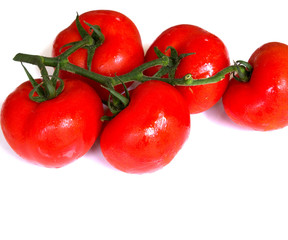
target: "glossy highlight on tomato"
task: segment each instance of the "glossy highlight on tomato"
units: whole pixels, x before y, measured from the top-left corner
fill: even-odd
[[[164,82],[152,80],[139,85],[131,94],[131,99],[129,105],[113,119],[108,123],[100,137],[100,144],[103,155],[110,164],[120,170],[129,173],[138,173],[138,174],[156,171],[168,164],[182,147],[188,137],[190,130],[190,115],[188,107],[180,93],[172,86]]]
[[[179,54],[190,53],[196,53],[182,59],[175,73],[175,78],[180,78],[190,73],[194,79],[207,78],[216,74],[216,73],[230,65],[229,55],[226,47],[222,41],[218,37],[207,31],[197,26],[186,24],[177,25],[167,29],[159,35],[149,48],[145,56],[145,62],[157,58],[157,55],[155,54],[154,47],[158,47],[161,52],[165,52],[166,48],[170,46],[175,48]],[[177,86],[177,88],[185,98],[191,114],[200,113],[210,108],[220,100],[229,82],[229,76],[227,75],[223,80],[217,83],[189,87]],[[153,68],[149,69],[144,73],[152,76],[159,70],[158,66]],[[170,49],[165,54],[170,55]]]
[[[96,93],[93,88],[81,81],[69,79],[69,81],[64,80],[65,87],[62,93],[55,98],[44,102],[38,103],[30,100],[29,93],[32,89],[31,82],[25,82],[16,88],[6,99],[1,110],[1,125],[4,136],[11,147],[19,156],[35,164],[51,168],[60,168],[83,156],[91,148],[99,134],[102,125],[101,118],[103,115],[103,106],[100,98]]]
[[[89,27],[84,21],[92,25],[98,25],[105,38],[103,44],[96,49],[92,62],[91,71],[95,72],[102,75],[112,77],[116,75],[119,76],[129,72],[140,65],[144,62],[144,52],[140,35],[138,30],[134,23],[126,16],[119,12],[108,10],[95,10],[80,14],[79,19],[81,24],[88,33],[89,31]],[[57,56],[68,48],[63,46],[72,42],[80,41],[81,37],[76,26],[75,20],[71,25],[59,33],[55,39],[53,45],[52,55]],[[82,48],[77,50],[77,51],[68,57],[68,59],[71,63],[83,68],[87,69],[87,50]],[[102,100],[107,100],[109,92],[103,88],[96,82],[90,79],[80,76],[76,76],[86,82],[95,88]],[[75,74],[69,72],[61,71],[59,76],[62,78],[75,78]],[[124,89],[122,85],[119,85],[115,88],[121,93]],[[131,85],[131,83],[126,85]]]
[[[260,131],[274,130],[277,129],[282,128],[288,125],[288,46],[285,44],[277,42],[271,42],[263,45],[256,50],[250,57],[249,62],[252,66],[253,70],[250,81],[245,83],[232,79],[223,97],[223,102],[224,108],[229,117],[236,123],[240,125]]]

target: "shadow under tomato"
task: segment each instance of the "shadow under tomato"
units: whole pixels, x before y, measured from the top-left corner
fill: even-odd
[[[91,148],[87,153],[85,156],[86,156],[94,162],[103,166],[106,168],[114,169],[105,158],[102,153],[100,146],[100,141],[99,136],[98,138]]]

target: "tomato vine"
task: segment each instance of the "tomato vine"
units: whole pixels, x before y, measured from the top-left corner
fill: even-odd
[[[37,65],[41,70],[42,75],[47,76],[44,66],[51,67],[56,67],[55,71],[53,75],[53,82],[55,83],[59,69],[63,70],[83,76],[93,80],[99,83],[111,92],[114,96],[119,94],[113,92],[115,86],[124,83],[134,81],[143,82],[151,80],[157,80],[166,82],[174,86],[192,86],[209,84],[221,81],[225,76],[227,74],[233,74],[239,81],[248,82],[252,71],[252,68],[249,63],[242,61],[236,61],[234,65],[229,66],[211,77],[202,79],[193,79],[190,73],[181,78],[175,79],[173,74],[182,59],[196,53],[188,53],[179,55],[174,47],[168,47],[166,50],[170,49],[172,53],[171,56],[167,56],[156,48],[154,49],[158,57],[157,59],[144,63],[126,74],[119,76],[110,77],[101,75],[91,71],[90,68],[93,55],[97,47],[99,47],[106,37],[102,35],[99,26],[86,23],[90,28],[91,34],[88,34],[79,23],[78,15],[76,21],[79,32],[82,36],[82,40],[77,42],[72,43],[70,48],[58,56],[56,57],[49,57],[19,53],[13,58],[16,61]],[[85,48],[88,49],[88,58],[87,63],[88,69],[82,68],[70,63],[68,59],[69,55],[81,48]],[[152,67],[161,65],[160,70],[153,76],[148,76],[144,74],[144,71]],[[34,89],[33,92],[37,92],[39,95],[39,86],[44,83],[33,84]],[[45,90],[49,92],[48,88],[50,88],[49,82],[48,80],[44,82]],[[55,97],[58,94],[46,94],[50,96],[46,98],[46,100],[50,99],[51,95]],[[161,78],[168,73],[169,78]],[[32,100],[37,100],[37,98],[32,98]]]

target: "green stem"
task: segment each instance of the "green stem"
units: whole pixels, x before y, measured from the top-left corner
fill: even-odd
[[[168,64],[170,58],[165,57],[153,60],[149,62],[145,63],[134,69],[130,72],[126,74],[120,76],[114,77],[110,77],[104,76],[80,67],[76,65],[72,64],[66,59],[61,57],[61,54],[57,57],[46,57],[37,55],[33,55],[18,53],[13,59],[13,60],[27,63],[35,65],[39,65],[40,63],[46,66],[52,67],[56,67],[60,60],[60,69],[86,77],[91,79],[107,87],[112,85],[113,86],[120,85],[118,84],[134,81],[141,81],[139,82],[145,81],[152,78],[145,77],[143,73],[146,69],[159,65],[163,66]]]
[[[184,86],[193,86],[209,84],[216,83],[224,79],[226,75],[232,73],[240,71],[240,72],[244,74],[245,72],[245,76],[242,77],[244,78],[239,79],[240,81],[245,82],[249,81],[249,75],[245,66],[237,65],[232,65],[220,71],[216,74],[215,75],[208,78],[198,79],[193,79],[191,74],[188,74],[183,77],[184,78],[179,79],[175,79],[170,82],[171,85]]]
[[[24,54],[18,53],[14,58],[15,61],[24,62],[40,66],[39,65],[39,62],[45,66],[56,67],[60,61],[60,69],[74,73],[91,79],[107,87],[114,86],[124,83],[134,81],[144,82],[152,79],[166,82],[172,85],[177,86],[192,86],[209,84],[218,82],[224,79],[226,75],[232,73],[237,72],[241,77],[240,81],[246,82],[249,81],[250,74],[251,70],[249,68],[247,71],[247,65],[241,64],[244,62],[239,61],[234,65],[232,65],[222,70],[215,75],[211,77],[202,79],[193,79],[190,73],[179,79],[170,78],[152,77],[144,75],[144,71],[147,69],[158,65],[165,66],[169,63],[169,57],[165,57],[159,58],[143,64],[126,74],[120,76],[114,77],[107,77],[77,66],[68,62],[68,60],[55,57],[55,58]]]

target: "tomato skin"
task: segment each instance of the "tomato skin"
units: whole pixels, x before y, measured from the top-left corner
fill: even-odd
[[[167,165],[181,148],[189,135],[190,127],[190,114],[186,103],[181,95],[175,88],[168,84],[163,82],[151,80],[140,85],[131,93],[131,100],[128,106],[106,125],[100,138],[100,144],[103,155],[111,165],[120,170],[129,173],[135,173],[140,174],[155,171]]]
[[[21,157],[35,164],[53,168],[57,168],[62,167],[82,156],[92,147],[100,131],[102,123],[100,119],[103,115],[103,106],[100,98],[90,86],[78,80],[71,80],[68,81],[64,80],[65,87],[62,93],[55,98],[41,103],[37,103],[29,99],[28,94],[32,90],[32,86],[30,82],[25,82],[16,88],[6,99],[1,110],[1,125],[3,133],[8,143],[15,152]]]
[[[205,78],[215,75],[216,73],[230,65],[229,55],[226,47],[222,41],[216,36],[203,29],[193,25],[183,24],[174,26],[166,30],[159,35],[149,48],[145,56],[145,62],[150,61],[157,58],[153,48],[157,46],[161,52],[164,52],[168,46],[174,47],[178,52],[178,54],[189,53],[197,53],[182,59],[176,71],[175,77],[180,78],[190,73],[194,79]],[[205,85],[188,87],[178,86],[177,88],[185,98],[189,106],[190,113],[193,114],[202,112],[208,109],[218,102],[222,96],[229,82],[229,78],[227,75],[225,79],[217,83]],[[160,68],[156,67],[147,70],[145,73],[151,76]],[[166,54],[170,54],[169,50]]]
[[[96,49],[92,62],[91,71],[98,73],[102,75],[112,77],[116,75],[120,76],[129,72],[140,65],[144,62],[144,52],[140,35],[138,30],[134,23],[127,17],[119,12],[107,10],[95,10],[80,14],[79,19],[81,24],[89,33],[89,28],[83,21],[91,24],[100,26],[101,30],[105,37],[105,39],[102,45]],[[61,48],[65,45],[72,42],[81,40],[81,37],[78,31],[74,20],[70,26],[59,33],[55,39],[53,44],[52,55],[57,56],[68,48],[67,47]],[[79,49],[68,58],[71,63],[81,67],[87,69],[87,50],[83,49]],[[108,100],[109,92],[101,87],[97,82],[81,76],[76,77],[88,82],[88,83],[95,88],[102,100]],[[63,71],[60,71],[60,78],[75,78],[75,74]],[[120,85],[115,88],[120,92],[124,89],[122,85]]]
[[[250,81],[246,83],[240,82],[234,79],[230,82],[226,92],[223,97],[223,102],[224,108],[229,117],[236,123],[248,128],[260,131],[267,131],[282,128],[288,125],[288,45],[277,42],[269,42],[258,48],[251,56],[248,62],[252,65],[253,69],[252,75]]]

